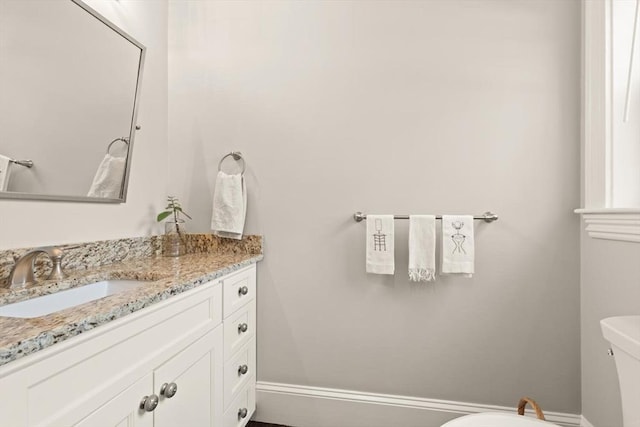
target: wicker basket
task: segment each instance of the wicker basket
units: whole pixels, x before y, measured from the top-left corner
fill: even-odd
[[[524,415],[526,405],[529,404],[533,408],[536,413],[537,418],[541,420],[545,420],[543,412],[539,405],[532,399],[528,397],[524,397],[520,399],[518,406],[518,415]]]

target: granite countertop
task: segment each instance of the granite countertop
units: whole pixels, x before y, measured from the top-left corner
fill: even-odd
[[[231,253],[215,252],[190,254],[175,258],[157,256],[110,264],[93,269],[75,273],[63,281],[55,282],[50,281],[36,287],[0,293],[0,305],[6,304],[87,284],[109,279],[133,279],[149,281],[142,286],[41,317],[31,319],[0,317],[0,366],[48,347],[113,320],[142,309],[259,261],[263,258],[263,254]]]

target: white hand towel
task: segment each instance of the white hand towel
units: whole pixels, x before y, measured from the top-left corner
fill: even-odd
[[[240,174],[234,174],[230,175],[220,171],[217,175],[213,199],[213,207],[211,228],[216,235],[222,237],[240,240],[242,238],[246,215],[247,199],[246,187],[244,177]]]
[[[462,274],[469,278],[474,272],[474,241],[473,216],[463,215],[458,216],[452,215],[443,215],[442,220],[442,274]]]
[[[120,198],[126,163],[126,157],[115,157],[107,153],[99,165],[90,188],[87,195],[89,197],[112,198]]]
[[[366,271],[369,273],[394,275],[394,220],[392,215],[367,215],[366,258]]]
[[[436,235],[435,227],[436,219],[434,215],[410,215],[409,220],[409,280],[416,282],[434,281],[436,264],[435,259]]]
[[[0,191],[7,191],[12,167],[12,163],[10,158],[2,155],[0,155]]]

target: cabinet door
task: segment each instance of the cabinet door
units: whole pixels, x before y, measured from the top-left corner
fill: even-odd
[[[144,412],[138,408],[143,397],[152,393],[153,387],[152,375],[150,373],[133,384],[78,423],[73,426],[78,427],[153,427],[153,414],[149,412]]]
[[[154,391],[160,398],[160,402],[154,413],[154,427],[195,426],[221,426],[222,416],[222,382],[223,354],[222,350],[223,334],[221,325],[183,350],[153,372]],[[178,386],[173,396],[169,397],[161,392],[163,384]]]

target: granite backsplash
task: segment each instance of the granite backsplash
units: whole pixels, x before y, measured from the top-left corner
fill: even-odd
[[[118,262],[131,261],[136,259],[160,256],[162,251],[162,236],[152,236],[148,237],[129,238],[89,242],[73,244],[53,245],[61,248],[66,252],[62,264],[65,273],[70,274]],[[246,236],[241,240],[226,239],[210,234],[187,234],[187,253],[191,254],[204,253],[225,253],[258,255],[262,253],[262,236],[252,235]],[[21,248],[17,249],[0,250],[0,286],[5,284],[16,259],[35,248]],[[43,281],[51,271],[51,262],[45,254],[36,258],[35,270],[37,281]]]

